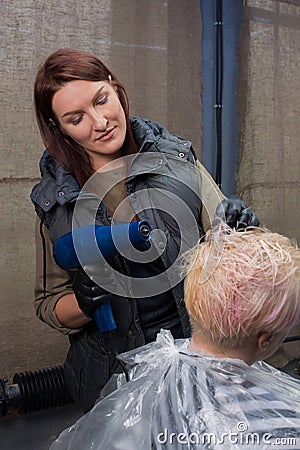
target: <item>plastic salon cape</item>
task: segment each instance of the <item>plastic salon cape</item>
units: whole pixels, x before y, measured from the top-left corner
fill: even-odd
[[[240,360],[215,358],[188,350],[188,340],[178,340],[174,341],[169,331],[161,330],[155,342],[121,355],[121,359],[130,366],[130,381],[124,384],[97,403],[92,410],[81,418],[71,427],[65,430],[51,446],[51,450],[98,450],[203,449],[235,449],[247,448],[252,449],[289,448],[300,449],[300,382],[264,363],[256,363],[250,367]]]

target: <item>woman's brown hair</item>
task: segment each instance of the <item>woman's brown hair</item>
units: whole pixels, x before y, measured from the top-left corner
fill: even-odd
[[[99,81],[107,81],[111,78],[111,84],[116,88],[120,102],[125,113],[126,118],[127,130],[125,140],[123,145],[124,155],[136,152],[136,146],[132,136],[129,118],[129,106],[127,94],[124,88],[117,78],[106,66],[103,62],[91,54],[78,50],[65,48],[57,51],[50,55],[38,70],[35,81],[34,90],[34,97],[36,118],[43,141],[50,155],[76,178],[80,186],[83,186],[88,179],[94,172],[92,168],[90,159],[84,148],[77,143],[71,138],[63,134],[52,108],[53,95],[67,83],[74,80]]]

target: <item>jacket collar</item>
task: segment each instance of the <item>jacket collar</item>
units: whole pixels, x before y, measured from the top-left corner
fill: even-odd
[[[131,116],[130,119],[133,134],[140,149],[140,152],[142,152],[146,149],[147,150],[149,145],[155,144],[157,151],[164,152],[166,151],[166,142],[171,144],[167,150],[168,153],[172,153],[175,155],[179,151],[183,150],[185,154],[190,150],[191,146],[191,142],[183,139],[179,136],[170,133],[166,128],[159,124],[150,120],[141,118],[136,116]]]
[[[49,211],[56,202],[57,202],[61,205],[73,200],[77,197],[80,191],[79,185],[73,176],[55,161],[49,154],[47,150],[45,150],[40,161],[41,181],[33,187],[30,197],[33,202],[38,204],[45,211]]]
[[[140,150],[138,154],[132,155],[133,159],[131,163],[129,180],[131,180],[136,176],[145,173],[163,172],[168,164],[168,159],[177,160],[181,162],[188,161],[190,157],[191,143],[190,141],[184,140],[179,136],[170,134],[168,130],[158,123],[145,119],[140,118],[135,116],[131,116],[131,124],[134,137]]]

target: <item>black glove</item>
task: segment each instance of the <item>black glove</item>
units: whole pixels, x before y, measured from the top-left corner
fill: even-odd
[[[73,290],[75,294],[77,302],[79,307],[87,317],[93,318],[93,314],[96,309],[110,299],[111,295],[107,291],[97,284],[87,275],[83,269],[78,269],[73,278]]]
[[[260,222],[258,217],[255,214],[241,199],[237,197],[229,198],[224,200],[217,206],[214,219],[212,224],[213,228],[219,223],[220,219],[232,228],[239,229],[245,228],[249,226],[259,226]]]

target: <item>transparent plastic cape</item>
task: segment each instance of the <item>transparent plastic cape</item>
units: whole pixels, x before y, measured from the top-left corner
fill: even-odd
[[[124,384],[97,403],[92,410],[81,418],[71,427],[62,432],[52,445],[51,450],[98,450],[203,449],[239,449],[245,447],[251,449],[289,448],[300,449],[300,382],[262,362],[256,363],[250,367],[240,360],[215,358],[188,349],[189,340],[178,340],[174,341],[169,331],[161,330],[155,342],[123,354],[119,357],[130,366],[130,381]]]

